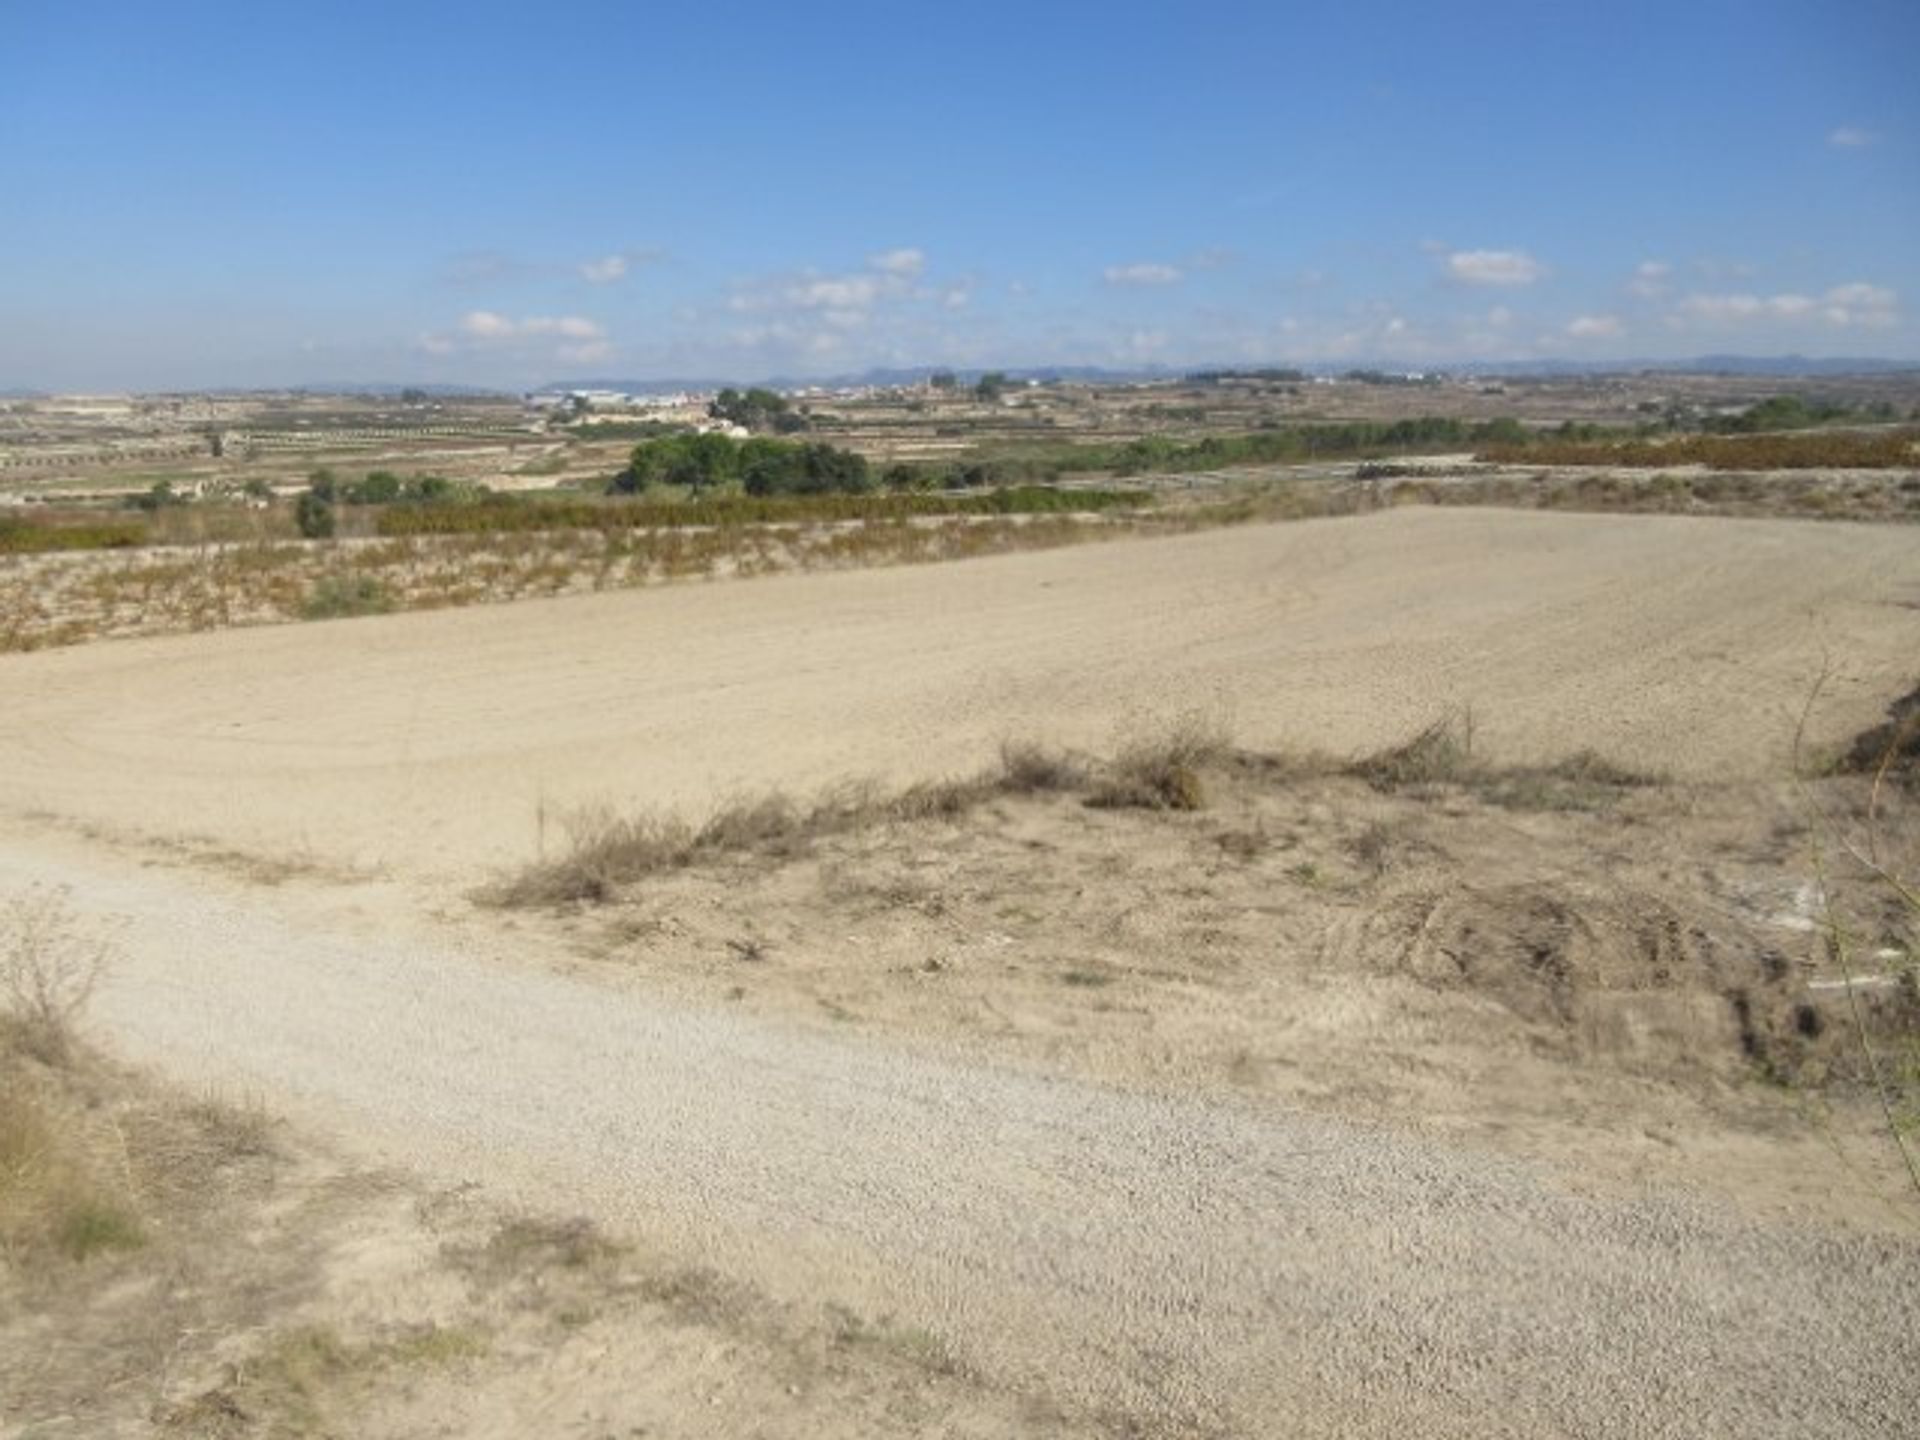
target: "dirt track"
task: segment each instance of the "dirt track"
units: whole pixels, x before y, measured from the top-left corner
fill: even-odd
[[[704,806],[720,790],[771,784],[802,788],[867,772],[902,778],[974,767],[1009,733],[1105,747],[1128,718],[1208,704],[1227,712],[1245,744],[1358,750],[1397,740],[1453,707],[1471,705],[1487,749],[1512,760],[1593,746],[1618,758],[1698,776],[1778,771],[1796,711],[1829,650],[1839,665],[1818,730],[1836,736],[1874,721],[1920,647],[1920,542],[1905,528],[1419,509],[1359,519],[1270,526],[916,569],[796,577],[101,646],[9,658],[0,670],[0,806],[160,837],[205,836],[242,852],[465,876],[530,854],[543,816],[590,804]]]
[[[1786,1225],[1754,1226],[1672,1194],[1628,1202],[1569,1194],[1545,1171],[1323,1119],[1153,1096],[937,1058],[675,1007],[383,936],[303,898],[195,892],[180,876],[0,859],[0,885],[70,883],[95,917],[126,916],[122,963],[100,1011],[127,1049],[190,1079],[259,1090],[436,1174],[632,1222],[800,1304],[832,1299],[924,1327],[984,1375],[1164,1425],[1289,1434],[1896,1435],[1919,1403],[1911,1338],[1920,1319],[1920,1251],[1909,1243]]]

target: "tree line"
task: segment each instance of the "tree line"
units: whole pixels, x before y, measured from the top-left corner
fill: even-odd
[[[634,494],[661,486],[680,486],[697,493],[737,485],[751,496],[842,494],[862,494],[877,487],[867,460],[858,454],[823,443],[794,442],[758,436],[741,441],[719,432],[665,436],[635,445],[628,466],[608,484],[609,494]]]

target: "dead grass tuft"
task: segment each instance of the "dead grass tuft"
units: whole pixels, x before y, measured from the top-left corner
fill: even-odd
[[[264,1433],[284,1437],[318,1437],[352,1433],[339,1427],[337,1413],[350,1407],[356,1394],[384,1372],[425,1367],[445,1367],[486,1353],[490,1345],[483,1332],[431,1324],[403,1328],[380,1339],[351,1343],[329,1326],[304,1326],[278,1333],[247,1359],[229,1366],[221,1384],[161,1410],[156,1421],[164,1433],[223,1439]]]
[[[1471,716],[1458,720],[1447,718],[1432,722],[1407,741],[1365,757],[1353,764],[1350,772],[1384,794],[1405,789],[1462,782],[1474,771]]]
[[[477,893],[481,902],[507,908],[605,902],[623,887],[658,874],[731,857],[754,856],[785,860],[802,855],[821,839],[884,824],[957,819],[1006,788],[1000,778],[989,775],[916,784],[891,795],[871,781],[848,782],[828,789],[807,806],[778,791],[745,795],[723,803],[697,828],[672,815],[615,816],[597,809],[575,816],[567,824],[571,845],[561,857],[537,863]]]
[[[1193,811],[1205,808],[1207,800],[1203,771],[1220,766],[1233,751],[1225,725],[1217,718],[1195,710],[1177,718],[1161,730],[1127,742],[1094,787],[1087,803],[1102,808],[1132,807],[1165,810]]]
[[[1920,788],[1920,685],[1888,706],[1888,721],[1860,733],[1841,760],[1839,768],[1847,772],[1876,775],[1915,788]]]
[[[10,901],[0,915],[0,1007],[13,1044],[43,1064],[59,1067],[72,1061],[77,1043],[76,1026],[106,966],[105,946],[81,932],[61,892],[33,892]]]
[[[1482,799],[1508,809],[1531,811],[1594,811],[1604,808],[1628,791],[1662,784],[1663,777],[1626,768],[1592,751],[1585,749],[1551,765],[1495,768],[1485,766],[1466,778]]]
[[[233,1101],[210,1092],[184,1107],[183,1116],[216,1166],[248,1159],[273,1157],[279,1153],[277,1137],[280,1121],[257,1099]]]
[[[549,1269],[587,1270],[625,1254],[624,1247],[606,1237],[588,1217],[557,1219],[529,1215],[512,1217],[501,1223],[481,1246],[448,1246],[443,1253],[449,1262],[472,1277],[495,1281]]]
[[[1509,809],[1532,811],[1591,811],[1606,807],[1626,791],[1662,783],[1661,777],[1627,768],[1587,748],[1548,765],[1494,765],[1475,755],[1473,717],[1468,711],[1430,723],[1408,741],[1354,761],[1347,771],[1382,793],[1421,792],[1449,786],[1468,789],[1484,802]]]
[[[66,1094],[64,1072],[36,1077],[22,1069],[16,1057],[0,1066],[0,1270],[43,1270],[62,1259],[80,1263],[102,1253],[140,1248],[146,1241],[145,1228],[121,1182],[93,1151],[97,1148],[76,1102]]]
[[[1000,783],[1009,793],[1032,794],[1077,790],[1086,783],[1085,769],[1064,752],[1050,749],[1034,741],[1004,740],[1000,747]]]

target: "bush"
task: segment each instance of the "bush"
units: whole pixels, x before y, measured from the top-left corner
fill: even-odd
[[[1223,724],[1199,712],[1190,712],[1171,723],[1161,732],[1127,743],[1121,750],[1087,802],[1105,808],[1132,807],[1189,811],[1204,809],[1207,802],[1202,772],[1224,760],[1232,748]]]
[[[309,539],[330,539],[335,534],[335,514],[333,506],[318,490],[311,490],[300,495],[295,506],[295,523],[301,535]]]
[[[1003,741],[1000,748],[1001,784],[1011,793],[1028,794],[1075,789],[1085,781],[1084,770],[1070,757],[1034,742]]]
[[[1471,718],[1458,726],[1450,719],[1435,721],[1406,742],[1371,755],[1353,765],[1353,773],[1379,791],[1390,793],[1403,788],[1460,782],[1473,771]]]
[[[145,543],[148,533],[146,523],[135,520],[93,521],[81,523],[30,521],[12,516],[0,515],[0,554],[26,554],[69,551],[133,548]]]
[[[394,609],[393,597],[383,584],[371,575],[326,575],[315,584],[302,607],[302,617],[309,620],[344,618],[384,613]]]
[[[1920,432],[1904,430],[1866,433],[1839,431],[1811,434],[1698,435],[1659,441],[1601,442],[1582,440],[1540,439],[1522,447],[1494,445],[1482,450],[1476,458],[1496,463],[1657,468],[1695,464],[1715,470],[1750,471],[1833,468],[1883,469],[1912,467]]]

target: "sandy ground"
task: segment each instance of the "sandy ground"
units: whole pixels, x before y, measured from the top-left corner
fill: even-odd
[[[1579,1135],[1665,1127],[1658,1097],[1584,1112],[1545,1155],[1444,1133],[1470,1111],[1496,1121],[1515,1085],[1571,1058],[1496,1015],[1493,993],[1432,1001],[1459,1029],[1444,1054],[1418,1024],[1424,978],[1369,970],[1374,920],[1418,919],[1427,964],[1497,945],[1535,954],[1544,932],[1510,929],[1515,914],[1588,940],[1639,901],[1576,886],[1559,861],[1516,879],[1520,909],[1429,908],[1411,884],[1370,898],[1346,857],[1363,853],[1335,795],[1258,816],[1267,849],[1231,882],[1193,860],[1225,843],[1193,826],[1140,841],[1131,866],[1088,851],[1032,902],[1085,933],[1059,970],[1088,1006],[1158,1004],[1134,979],[1161,950],[1184,1030],[1111,1031],[1084,1052],[975,1043],[927,1014],[866,1026],[856,1004],[820,1017],[591,972],[608,937],[470,910],[457,886],[538,847],[541,816],[574,803],[705,803],[735,787],[972,770],[1007,733],[1109,748],[1115,733],[1195,704],[1226,713],[1245,745],[1364,750],[1471,703],[1482,746],[1509,759],[1588,747],[1695,778],[1778,775],[1797,704],[1828,656],[1836,668],[1816,734],[1836,738],[1878,719],[1920,650],[1920,550],[1904,532],[1856,527],[1419,511],[900,571],[797,578],[51,652],[0,664],[0,890],[61,886],[121,955],[95,1014],[115,1047],[186,1083],[255,1095],[364,1156],[547,1210],[579,1209],[787,1304],[898,1318],[993,1396],[1036,1397],[1074,1417],[1127,1416],[1145,1434],[1594,1434],[1901,1434],[1919,1403],[1920,1250],[1902,1224],[1820,1213],[1817,1187],[1783,1187],[1784,1204],[1742,1207],[1670,1170],[1579,1169]],[[989,897],[964,888],[1024,847],[1043,868],[1061,832],[1015,814],[980,863],[895,876],[902,853],[840,854],[837,876],[797,871],[737,902],[779,953],[872,942],[853,912],[943,900],[981,936]],[[1109,1063],[1125,1043],[1309,1062],[1334,1035],[1353,1079],[1370,1045],[1467,1092],[1442,1128],[1322,1097]],[[368,1433],[621,1434],[625,1339],[545,1371],[538,1349],[506,1380],[514,1419],[491,1432],[457,1385]],[[679,922],[724,950],[726,898],[683,889]],[[1484,879],[1483,856],[1441,824],[1403,832],[1404,852],[1453,843],[1457,868]],[[777,1410],[756,1390],[760,1434],[868,1433]],[[909,984],[893,961],[940,938],[909,926],[862,988]],[[1688,936],[1648,961],[1691,971],[1721,952]],[[1074,1023],[1018,976],[1011,1002],[1049,1026]],[[1046,960],[1010,909],[991,923],[1037,970]],[[1239,983],[1261,991],[1254,1028],[1227,1019]],[[1495,1068],[1439,1073],[1483,1040],[1497,1047]],[[1031,1433],[1017,1406],[960,1433]],[[1678,1041],[1725,1043],[1725,1018],[1701,1017]],[[1711,1109],[1693,1110],[1679,1144],[1710,1144]],[[943,965],[978,966],[981,946],[948,939]],[[633,912],[630,949],[666,914]],[[940,1434],[937,1406],[898,1429]],[[1759,1168],[1765,1144],[1722,1151]]]
[[[357,1135],[397,1162],[501,1195],[578,1204],[794,1303],[828,1297],[858,1313],[904,1316],[993,1385],[1179,1430],[1261,1435],[1282,1415],[1297,1434],[1896,1434],[1918,1402],[1911,1339],[1920,1316],[1920,1247],[1895,1237],[1799,1223],[1756,1224],[1672,1190],[1626,1198],[1576,1193],[1543,1168],[1325,1117],[1084,1083],[674,1005],[403,940],[286,894],[196,889],[177,873],[77,868],[5,861],[0,883],[70,884],[96,916],[124,916],[120,965],[98,1013],[127,1051],[193,1081],[273,1095],[311,1123]]]
[[[1829,655],[1836,668],[1817,733],[1846,734],[1873,721],[1920,642],[1920,546],[1905,529],[1419,509],[1355,519],[1268,526],[928,568],[795,577],[228,634],[128,642],[9,658],[0,680],[0,806],[165,839],[200,837],[248,854],[457,878],[526,857],[570,808],[664,802],[698,809],[726,790],[773,784],[802,789],[861,773],[897,777],[973,769],[1010,733],[1106,749],[1131,719],[1203,704],[1225,713],[1248,746],[1316,745],[1347,754],[1397,740],[1452,708],[1472,706],[1481,742],[1504,759],[1559,754],[1577,745],[1689,776],[1778,773],[1795,711]]]

